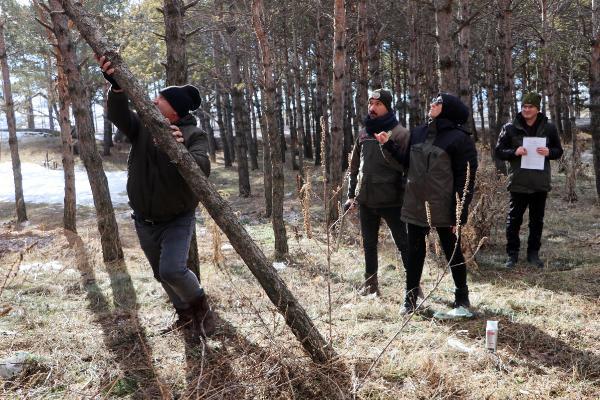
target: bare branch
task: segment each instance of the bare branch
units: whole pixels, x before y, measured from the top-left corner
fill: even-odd
[[[183,12],[187,11],[190,8],[194,6],[199,3],[199,0],[194,0],[192,1],[183,7]]]
[[[41,25],[45,28],[51,31],[53,31],[53,27],[48,24],[44,21],[43,21],[37,17],[35,17],[35,20]]]

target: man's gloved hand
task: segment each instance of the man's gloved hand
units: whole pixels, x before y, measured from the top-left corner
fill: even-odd
[[[345,213],[349,210],[351,210],[355,208],[356,204],[355,200],[352,198],[350,198],[344,203],[343,208],[343,212]]]
[[[116,81],[112,75],[114,70],[111,66],[111,62],[106,60],[105,56],[100,57],[96,56],[96,58],[100,66],[103,76],[106,81],[110,83],[113,90],[121,90],[121,88]]]
[[[116,81],[112,76],[107,74],[106,72],[102,71],[103,77],[104,75],[105,80],[111,84],[112,89],[120,90],[121,88]]]

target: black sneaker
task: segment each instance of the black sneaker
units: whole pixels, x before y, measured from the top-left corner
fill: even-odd
[[[407,291],[405,295],[405,299],[404,303],[399,312],[402,316],[414,313],[417,303],[417,289],[414,289],[410,291]]]
[[[540,259],[537,251],[531,251],[533,252],[528,252],[527,257],[527,262],[539,268],[544,268],[544,264],[543,260]]]

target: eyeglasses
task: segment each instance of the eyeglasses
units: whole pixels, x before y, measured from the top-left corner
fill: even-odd
[[[443,104],[443,100],[442,96],[437,96],[432,98],[430,104],[432,105]]]

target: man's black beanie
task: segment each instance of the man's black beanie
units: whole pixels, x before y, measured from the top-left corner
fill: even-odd
[[[440,114],[437,118],[444,118],[450,120],[456,124],[461,125],[465,124],[469,116],[469,110],[467,106],[457,97],[446,93],[441,93],[437,96],[441,96],[443,101],[442,104],[442,110]]]
[[[180,118],[185,116],[192,110],[196,110],[201,104],[201,99],[200,94],[197,88],[191,85],[186,85],[184,86],[172,86],[164,88],[159,92],[169,103],[177,113]]]
[[[378,100],[382,103],[384,104],[388,111],[392,111],[392,96],[391,92],[385,89],[378,89],[373,91],[372,91],[369,97],[369,100],[374,99]]]

